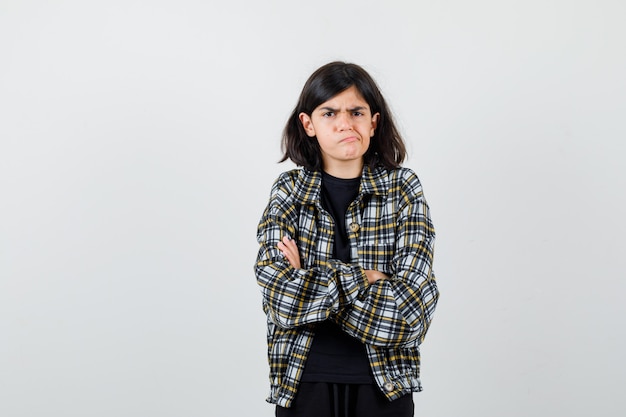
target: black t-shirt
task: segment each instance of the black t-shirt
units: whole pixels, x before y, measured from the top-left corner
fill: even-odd
[[[327,320],[316,325],[315,334],[303,374],[302,381],[307,382],[325,382],[361,384],[374,382],[364,344],[342,331],[336,324]],[[334,234],[333,257],[347,263],[351,262],[348,234],[346,230],[345,217],[347,209],[358,194],[360,183],[360,178],[350,179],[341,179],[322,173],[322,190],[321,199],[322,205],[331,215],[334,221]]]

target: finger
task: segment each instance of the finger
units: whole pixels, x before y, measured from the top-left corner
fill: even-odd
[[[288,235],[286,235],[278,243],[278,247],[289,262],[291,266],[297,269],[301,267],[301,263],[300,259],[299,250],[295,240]]]
[[[284,242],[278,242],[277,246],[279,250],[281,250],[282,253],[288,261],[292,266],[295,265],[295,261],[297,254],[283,243]]]
[[[280,241],[282,242],[278,242],[277,246],[283,253],[288,254],[286,253],[292,254],[294,251],[294,245],[293,245],[286,241]]]
[[[282,240],[283,243],[292,250],[297,250],[297,246],[295,240],[294,240],[289,236],[284,236]]]
[[[277,246],[279,250],[284,254],[282,255],[289,256],[291,253],[291,251],[289,247],[282,242],[278,242]]]
[[[282,242],[284,250],[290,254],[291,255],[297,255],[298,253],[298,249],[296,244],[295,241],[294,241],[287,236],[283,238]]]

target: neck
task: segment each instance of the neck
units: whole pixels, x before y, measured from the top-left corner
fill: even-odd
[[[350,179],[359,177],[362,175],[363,167],[363,161],[355,161],[350,163],[336,164],[324,164],[324,171],[334,177],[344,179]]]

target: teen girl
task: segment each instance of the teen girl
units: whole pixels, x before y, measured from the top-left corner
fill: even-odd
[[[301,168],[282,173],[272,186],[269,202],[259,223],[257,237],[260,247],[255,267],[257,281],[261,288],[268,329],[267,335],[271,390],[268,401],[276,405],[276,416],[352,417],[413,415],[412,392],[420,391],[419,369],[420,363],[419,347],[430,324],[439,295],[432,266],[435,233],[420,182],[414,172],[400,166],[405,157],[405,146],[378,86],[364,69],[355,64],[332,62],[316,70],[305,84],[297,104],[284,129],[282,162],[289,159]]]

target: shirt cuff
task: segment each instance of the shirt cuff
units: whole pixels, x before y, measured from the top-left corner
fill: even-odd
[[[364,270],[360,265],[344,263],[338,260],[330,260],[328,264],[335,278],[342,297],[350,304],[351,304],[357,299],[361,298],[369,287],[369,283]]]

